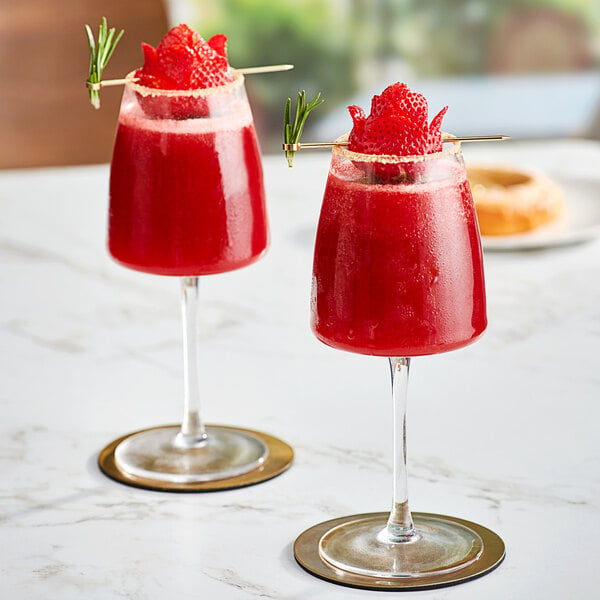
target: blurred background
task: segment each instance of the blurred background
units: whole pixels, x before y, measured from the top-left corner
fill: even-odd
[[[404,81],[428,97],[431,114],[449,104],[444,129],[462,135],[503,133],[518,138],[583,137],[600,138],[600,2],[596,0],[289,0],[44,0],[0,0],[0,168],[61,164],[79,164],[108,161],[121,90],[113,88],[102,92],[103,109],[96,111],[88,104],[84,86],[88,57],[83,24],[88,23],[95,29],[104,14],[110,25],[127,30],[104,77],[121,77],[141,63],[140,41],[156,44],[170,26],[185,21],[206,38],[219,31],[228,35],[230,63],[237,67],[293,62],[294,71],[246,78],[263,151],[279,152],[284,100],[304,88],[310,96],[320,90],[327,101],[314,115],[305,139],[331,140],[351,128],[346,106],[355,103],[369,109],[370,97],[395,81]]]

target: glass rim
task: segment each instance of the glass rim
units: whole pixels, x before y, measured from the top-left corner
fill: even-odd
[[[234,69],[230,69],[234,80],[224,85],[206,88],[197,88],[189,90],[180,90],[153,88],[147,87],[132,81],[128,81],[126,86],[144,97],[182,98],[199,98],[206,97],[220,93],[230,93],[244,84],[244,74]],[[128,79],[134,78],[138,68],[127,75]]]
[[[451,143],[449,148],[439,152],[421,155],[408,155],[404,156],[381,154],[371,154],[361,153],[349,150],[347,146],[337,145],[341,142],[347,142],[350,133],[346,133],[335,140],[333,148],[333,153],[344,157],[352,161],[360,162],[384,164],[397,164],[409,162],[422,162],[460,155],[461,151],[461,141],[456,141]],[[446,133],[445,136],[448,138],[454,137]]]

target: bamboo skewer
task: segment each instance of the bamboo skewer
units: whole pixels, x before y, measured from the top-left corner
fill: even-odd
[[[282,144],[282,149],[287,152],[294,152],[304,148],[317,148],[337,146],[348,146],[350,142],[346,141],[340,142],[312,142],[288,144]],[[464,142],[487,141],[498,141],[510,139],[510,136],[500,135],[489,135],[487,136],[471,136],[455,137],[447,136],[442,138],[442,143],[453,142]]]
[[[244,75],[266,73],[286,71],[293,69],[295,65],[289,64],[282,64],[278,65],[272,65],[234,69],[233,70]],[[86,81],[86,86],[89,90],[98,91],[105,87],[124,85],[131,82],[136,82],[138,78],[132,78],[112,79],[95,82]]]
[[[442,142],[452,142],[456,141],[465,142],[490,141],[500,141],[510,139],[511,136],[501,135],[487,135],[483,136],[474,136],[452,137],[453,136],[442,137]]]
[[[90,82],[88,79],[86,82],[86,87],[90,90],[94,91],[98,91],[105,87],[109,87],[113,86],[124,85],[128,83],[137,81],[137,78],[124,78],[122,79],[103,80],[99,82]]]
[[[290,64],[282,64],[278,65],[273,65],[253,67],[249,67],[237,69],[233,69],[236,71],[243,74],[256,74],[265,73],[286,71],[294,69],[294,65]]]

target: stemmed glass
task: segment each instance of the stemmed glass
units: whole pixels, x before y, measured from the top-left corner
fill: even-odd
[[[229,271],[243,267],[259,259],[269,244],[261,160],[251,112],[245,92],[243,75],[235,73],[232,83],[203,90],[180,91],[152,89],[130,82],[125,86],[111,166],[108,244],[112,257],[126,267],[144,272],[180,277],[183,320],[185,395],[182,427],[159,427],[135,433],[124,438],[114,449],[115,462],[122,472],[151,481],[174,483],[205,482],[233,477],[253,470],[265,461],[268,451],[266,443],[252,432],[226,427],[206,427],[201,419],[197,344],[198,276]]]
[[[411,514],[408,503],[406,460],[406,404],[410,357],[450,351],[474,342],[487,326],[482,254],[477,223],[459,143],[452,143],[442,152],[423,156],[403,157],[357,154],[337,144],[334,148],[316,237],[311,305],[311,327],[319,340],[335,348],[358,353],[387,357],[391,368],[394,434],[393,491],[391,511],[339,519],[319,537],[318,548],[320,559],[338,572],[374,578],[427,578],[463,569],[479,560],[484,549],[481,535],[461,519],[428,514]]]

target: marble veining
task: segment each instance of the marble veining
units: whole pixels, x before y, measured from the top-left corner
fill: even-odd
[[[295,563],[291,547],[296,536],[315,523],[347,514],[386,510],[391,502],[391,437],[389,383],[385,361],[331,350],[314,340],[308,325],[312,247],[329,159],[327,153],[304,154],[290,171],[281,156],[264,158],[272,236],[271,249],[261,261],[240,271],[201,279],[200,339],[203,410],[208,422],[258,428],[279,436],[295,446],[296,460],[289,472],[261,485],[211,494],[170,494],[125,487],[102,476],[95,463],[99,450],[111,440],[128,431],[179,421],[182,395],[181,330],[177,280],[131,272],[111,262],[105,250],[108,166],[0,172],[0,597],[28,600],[198,599],[349,600],[381,597],[380,593],[339,587],[308,575]],[[409,487],[412,510],[452,514],[490,526],[504,538],[509,554],[496,572],[460,586],[417,593],[422,600],[485,600],[593,598],[600,587],[600,573],[595,566],[600,528],[599,372],[596,365],[600,327],[600,240],[526,252],[485,253],[490,328],[477,344],[453,353],[414,360],[409,391]],[[466,159],[520,163],[599,185],[600,143],[562,140],[465,148]]]

